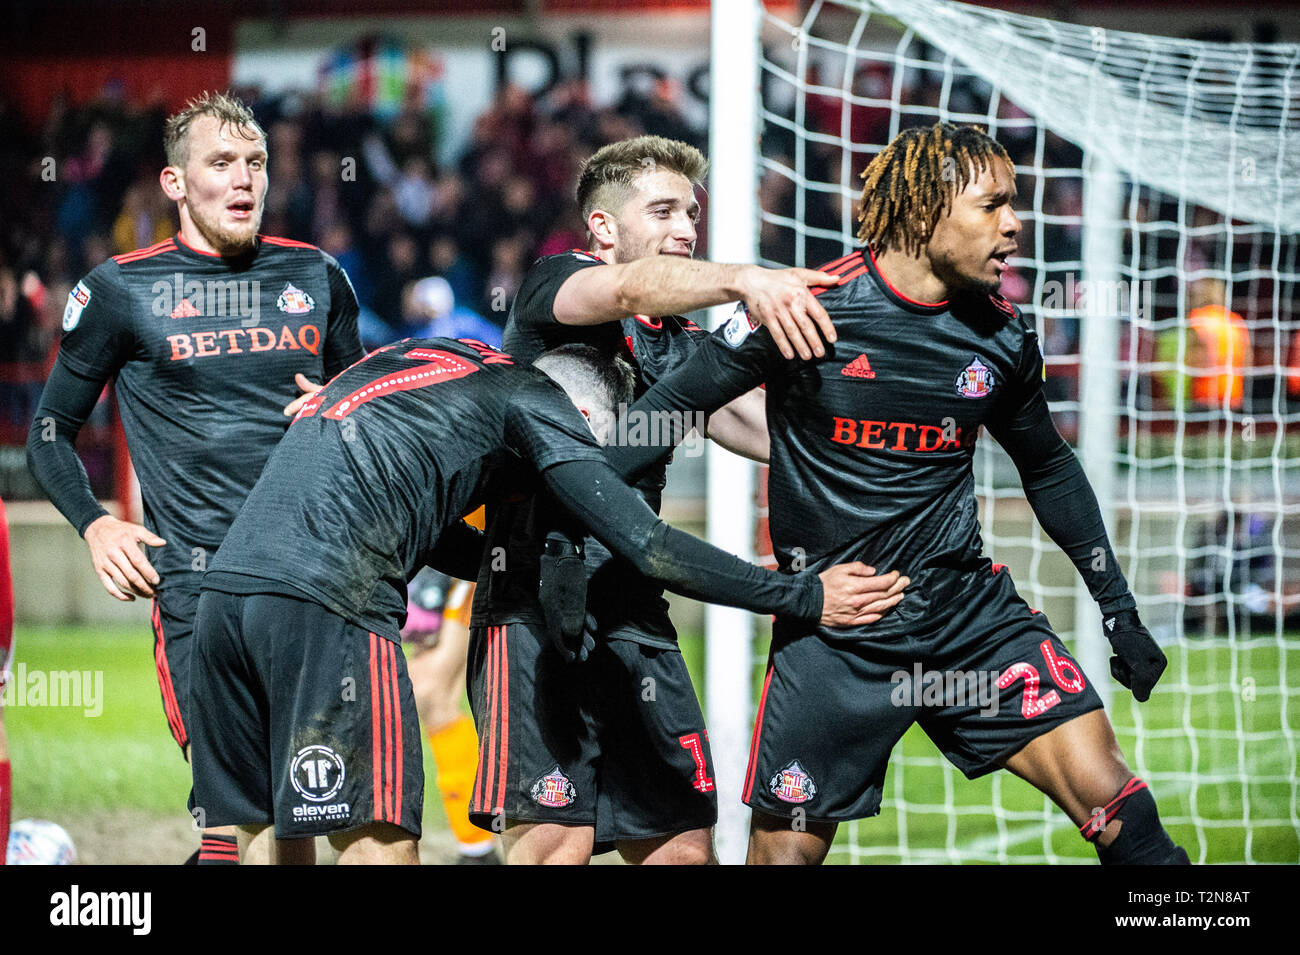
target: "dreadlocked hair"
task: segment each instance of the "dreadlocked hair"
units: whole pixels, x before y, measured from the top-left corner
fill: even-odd
[[[862,173],[864,184],[860,206],[858,239],[876,252],[899,249],[911,255],[919,254],[941,217],[950,211],[954,197],[998,159],[1013,167],[1006,149],[978,125],[959,125],[943,122],[927,127],[902,130]]]

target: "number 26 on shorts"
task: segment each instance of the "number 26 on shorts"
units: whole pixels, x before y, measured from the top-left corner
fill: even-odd
[[[1000,689],[1005,689],[1023,677],[1025,683],[1022,698],[1021,714],[1027,719],[1042,715],[1060,702],[1060,696],[1055,688],[1040,696],[1039,692],[1040,676],[1038,669],[1028,662],[1018,662],[1002,673],[997,684]],[[1075,663],[1067,657],[1057,656],[1049,639],[1044,639],[1040,645],[1049,673],[1056,686],[1067,693],[1076,694],[1083,691],[1086,685],[1083,675]]]

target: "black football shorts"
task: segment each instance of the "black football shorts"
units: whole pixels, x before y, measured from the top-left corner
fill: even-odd
[[[929,631],[879,642],[830,641],[817,633],[774,639],[754,732],[742,798],[751,808],[779,817],[831,822],[869,817],[879,813],[889,754],[913,722],[918,722],[951,763],[971,779],[989,773],[1033,739],[1074,718],[1103,706],[1100,698],[1041,613],[1030,609],[1016,592],[1007,571],[1000,569],[982,580]]]
[[[595,827],[596,852],[609,850],[616,842],[648,839],[715,825],[717,817],[716,787],[704,719],[681,653],[619,639],[599,639],[586,662],[568,663],[553,649],[540,624],[519,623],[472,629],[467,679],[480,742],[479,767],[470,807],[470,819],[480,827],[499,832],[509,823],[542,822]]]
[[[276,594],[235,595],[204,589],[196,620],[194,668],[191,672],[193,808],[201,826],[274,824],[277,838],[292,838],[344,831],[385,821],[420,836],[424,782],[420,729],[404,655],[397,644],[353,624],[314,602]]]

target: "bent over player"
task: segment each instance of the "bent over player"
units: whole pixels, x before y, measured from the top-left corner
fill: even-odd
[[[859,564],[791,576],[762,570],[665,525],[606,465],[596,436],[606,434],[629,390],[625,371],[580,346],[544,357],[540,367],[569,388],[476,341],[408,340],[373,351],[304,404],[233,525],[204,579],[197,618],[193,691],[194,801],[215,824],[240,826],[243,861],[266,861],[279,851],[278,841],[327,834],[345,862],[414,863],[421,824],[423,781],[419,728],[398,634],[406,611],[406,581],[424,564],[461,579],[476,577],[483,552],[482,535],[460,519],[489,495],[488,475],[517,480],[535,472],[560,503],[618,553],[685,595],[829,625],[873,620],[897,601],[896,577],[872,575]],[[494,703],[505,705],[509,688],[500,682]],[[530,701],[516,694],[509,705],[526,708]],[[527,559],[513,551],[504,560]]]
[[[201,575],[284,431],[297,404],[282,408],[294,382],[306,392],[362,356],[356,323],[358,305],[348,278],[335,260],[312,245],[258,234],[268,183],[266,139],[250,111],[233,97],[205,94],[168,120],[165,137],[168,165],[161,173],[162,189],[178,205],[180,233],[151,247],[117,256],[94,269],[72,290],[63,318],[63,339],[28,437],[28,464],[50,499],[86,540],[95,570],[109,594],[119,601],[152,596],[156,668],[168,725],[181,751],[188,756],[191,637]],[[113,518],[95,500],[74,443],[105,385],[113,377],[125,435],[142,491],[144,526]],[[235,862],[234,834],[205,834],[198,862]]]
[[[825,358],[802,366],[785,363],[770,339],[741,313],[702,346],[693,360],[633,405],[633,413],[676,407],[706,412],[765,380],[771,449],[770,528],[779,564],[788,568],[800,547],[812,569],[852,559],[899,568],[912,582],[898,609],[876,626],[836,632],[778,618],[742,796],[753,809],[749,862],[822,862],[839,822],[878,813],[890,751],[914,721],[970,779],[1004,767],[1042,790],[1062,808],[1106,863],[1187,863],[1187,854],[1166,835],[1147,785],[1127,767],[1094,687],[1040,614],[1017,595],[1008,572],[983,557],[971,461],[979,429],[986,426],[1016,463],[1029,502],[1042,527],[1073,561],[1101,612],[1114,677],[1145,702],[1167,661],[1141,622],[1082,468],[1052,423],[1042,389],[1042,359],[1036,334],[997,290],[1021,224],[1010,206],[1015,194],[1013,167],[1004,149],[977,127],[941,124],[902,132],[866,169],[859,237],[865,248],[828,266],[842,281],[817,293],[837,327],[838,340]],[[996,674],[996,707],[963,698],[924,703],[919,692],[899,695],[895,674],[928,671]],[[654,449],[618,448],[619,471],[629,475],[655,456]]]

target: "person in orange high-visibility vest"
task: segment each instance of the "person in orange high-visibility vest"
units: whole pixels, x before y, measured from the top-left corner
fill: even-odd
[[[1244,394],[1244,373],[1251,360],[1249,330],[1242,316],[1226,307],[1226,290],[1223,282],[1216,279],[1203,279],[1192,283],[1188,291],[1189,311],[1185,328],[1194,333],[1187,337],[1183,362],[1191,372],[1190,376],[1180,375],[1176,370],[1166,375],[1165,383],[1171,404],[1178,387],[1185,389],[1184,394],[1193,406],[1204,409],[1228,407],[1233,410],[1242,410]],[[1178,335],[1172,333],[1161,338],[1159,359],[1164,362],[1176,362]]]

